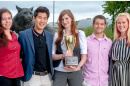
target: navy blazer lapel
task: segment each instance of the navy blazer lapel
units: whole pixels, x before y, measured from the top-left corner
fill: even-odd
[[[34,47],[34,43],[33,38],[32,28],[30,28],[27,32],[29,42],[30,42],[33,52],[35,53]]]
[[[49,35],[46,30],[44,30],[46,39],[46,43],[49,51],[50,49],[50,48],[49,45],[50,47],[49,38],[50,38]]]

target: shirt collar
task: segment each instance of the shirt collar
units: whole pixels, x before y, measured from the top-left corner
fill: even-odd
[[[8,39],[10,41],[18,40],[17,39],[17,35],[12,31],[10,31],[10,32],[12,36],[12,40]]]
[[[63,38],[65,35],[65,29],[63,29],[62,34],[63,32]],[[76,29],[75,32],[78,33],[78,29]]]
[[[104,33],[103,34],[104,36],[102,40],[104,40],[108,41],[108,39]],[[91,38],[93,39],[97,39],[95,35],[93,34],[95,33],[92,33]]]
[[[34,29],[33,27],[32,30],[32,31],[34,35],[38,37],[40,35],[42,34],[37,33]],[[43,35],[44,36],[45,36],[44,29],[42,33]]]

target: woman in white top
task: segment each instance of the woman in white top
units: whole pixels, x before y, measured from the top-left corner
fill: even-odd
[[[87,43],[85,33],[82,31],[77,29],[76,24],[75,20],[74,22],[74,17],[70,10],[63,10],[60,14],[58,21],[59,28],[58,26],[58,32],[56,32],[54,36],[53,43],[52,55],[54,66],[54,79],[53,86],[66,86],[68,82],[68,84],[70,86],[80,86],[82,82],[82,72],[81,68],[86,61],[87,57]],[[74,52],[67,51],[65,45],[63,43],[63,39],[61,39],[65,36],[70,36],[68,35],[72,35],[77,38],[76,39],[75,47],[73,51]],[[79,63],[77,67],[71,67],[73,66],[68,67],[64,67],[64,65],[62,59],[67,56],[73,56],[71,55],[78,56],[79,60]]]

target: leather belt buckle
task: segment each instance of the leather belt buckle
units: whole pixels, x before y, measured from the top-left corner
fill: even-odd
[[[41,72],[34,71],[33,74],[35,75],[44,76],[48,74],[48,72],[47,71]]]

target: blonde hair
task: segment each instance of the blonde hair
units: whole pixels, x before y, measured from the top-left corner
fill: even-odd
[[[121,33],[120,32],[117,28],[117,21],[120,16],[126,16],[127,18],[128,25],[127,34],[126,41],[126,45],[130,45],[130,17],[129,13],[119,13],[115,21],[114,34],[114,40],[115,40],[120,37]]]

